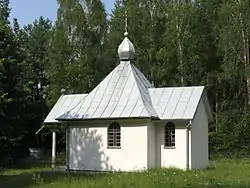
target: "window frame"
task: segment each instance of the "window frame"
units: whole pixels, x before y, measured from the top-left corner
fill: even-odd
[[[176,137],[176,127],[174,123],[172,122],[167,122],[167,123],[164,127],[164,148],[167,149],[174,149],[176,146],[176,139],[175,141]]]
[[[109,124],[107,128],[107,148],[110,149],[121,149],[121,127],[119,123],[115,122],[112,122],[114,123]]]

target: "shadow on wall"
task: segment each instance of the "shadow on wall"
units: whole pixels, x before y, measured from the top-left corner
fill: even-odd
[[[70,130],[70,135],[69,137],[70,141],[69,145],[70,149],[70,157],[69,162],[70,162],[69,166],[70,170],[81,170],[102,171],[110,171],[115,170],[109,164],[109,157],[105,155],[104,151],[105,147],[103,144],[104,140],[103,140],[102,136],[97,133],[97,130],[92,130],[88,128],[72,127]]]

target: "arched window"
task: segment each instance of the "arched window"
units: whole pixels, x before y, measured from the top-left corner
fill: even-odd
[[[115,122],[115,123],[110,124],[108,127],[108,147],[113,148],[121,147],[121,129],[119,124]]]
[[[165,147],[175,147],[175,126],[172,122],[168,122],[165,126],[164,137],[165,135]]]

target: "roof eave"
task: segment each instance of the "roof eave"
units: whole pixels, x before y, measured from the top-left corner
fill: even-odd
[[[55,122],[49,121],[45,121],[42,123],[47,125],[56,124],[60,124],[62,122],[58,121],[53,121]]]
[[[89,121],[104,120],[123,120],[127,119],[125,120],[132,119],[148,119],[155,120],[159,120],[161,119],[157,116],[153,116],[149,117],[145,116],[140,116],[142,117],[113,117],[109,118],[111,117],[101,118],[87,118],[83,119],[75,118],[68,119],[62,118],[56,118],[56,120],[60,121],[58,122],[69,121]]]

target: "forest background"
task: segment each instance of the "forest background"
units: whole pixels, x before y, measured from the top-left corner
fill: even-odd
[[[124,12],[128,9],[128,25],[130,38],[135,46],[136,52],[135,64],[156,87],[205,85],[213,113],[214,121],[210,126],[209,141],[211,154],[220,154],[228,156],[244,157],[250,155],[250,52],[250,0],[128,0],[117,0],[110,16],[106,12],[103,3],[99,0],[58,0],[59,7],[55,24],[42,16],[32,24],[20,27],[17,19],[9,21],[10,10],[9,5],[9,0],[0,0],[0,149],[0,156],[10,152],[17,158],[25,156],[29,147],[51,148],[51,138],[50,129],[44,129],[38,136],[34,133],[40,128],[44,119],[61,94],[61,89],[65,89],[67,93],[89,93],[118,63],[117,47],[123,39],[124,27]],[[57,143],[59,151],[63,151],[65,147],[64,128],[59,127],[59,139]]]

